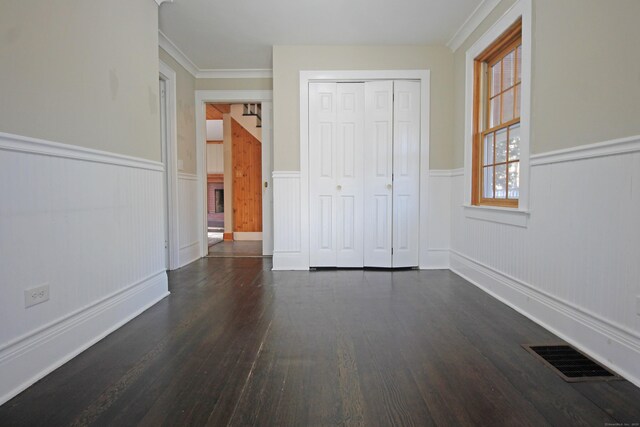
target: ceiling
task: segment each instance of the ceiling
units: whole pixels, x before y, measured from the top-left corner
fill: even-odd
[[[163,34],[201,70],[216,69],[272,69],[272,45],[361,45],[446,44],[481,4],[483,0],[302,0],[174,0],[162,4],[159,13],[159,27]]]

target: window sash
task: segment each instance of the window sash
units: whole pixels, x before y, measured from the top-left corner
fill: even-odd
[[[475,59],[474,70],[473,131],[474,135],[472,158],[473,166],[472,189],[472,204],[518,208],[518,198],[509,198],[509,166],[513,164],[518,171],[519,180],[519,160],[509,160],[509,129],[513,126],[520,123],[520,109],[518,105],[521,101],[521,75],[518,71],[522,63],[521,52],[522,48],[521,21],[518,21],[490,46]],[[495,139],[497,134],[504,129],[506,133],[506,147],[505,161],[496,161]],[[496,198],[496,167],[505,167],[505,177],[504,198]],[[509,79],[511,84],[505,88],[504,59],[513,52],[513,80]],[[493,135],[493,160],[485,162],[484,144],[485,138],[489,135]],[[509,119],[503,122],[505,114],[503,102],[504,94],[511,91],[513,95],[511,107],[514,109],[505,116],[513,115]],[[485,172],[489,167],[492,172],[492,197],[485,197],[484,185]],[[500,84],[493,86],[492,67],[500,62]],[[498,119],[491,121],[491,102],[499,98]]]

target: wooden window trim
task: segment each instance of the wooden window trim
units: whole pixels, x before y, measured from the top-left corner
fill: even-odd
[[[488,78],[491,67],[500,61],[511,51],[517,48],[522,42],[522,22],[520,18],[478,56],[474,59],[473,100],[472,129],[473,133],[472,162],[472,184],[471,201],[472,205],[479,205],[499,207],[518,208],[519,204],[519,199],[508,199],[508,194],[505,194],[505,199],[489,198],[483,198],[483,142],[485,135],[491,134],[503,129],[507,129],[507,138],[510,126],[522,121],[520,116],[495,126],[489,128],[490,112],[490,101],[497,96],[502,97],[503,93],[513,88],[515,94],[522,81],[517,81],[515,77],[513,84],[508,89],[503,88],[503,73],[501,69],[500,90],[491,98]],[[494,152],[494,161],[490,164],[493,166],[505,164],[507,169],[507,183],[508,181],[508,165],[517,161],[509,162],[508,153],[505,162],[495,163],[495,149]],[[514,61],[514,77],[518,76],[517,61]],[[503,106],[501,102],[500,109],[500,121],[502,120]],[[519,99],[514,99],[514,115],[516,102],[520,102],[521,94]]]

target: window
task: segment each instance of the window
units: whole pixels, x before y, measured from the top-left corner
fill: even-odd
[[[520,126],[522,43],[522,21],[518,20],[493,43],[474,59],[473,151],[472,178],[472,204],[518,208],[520,193]]]

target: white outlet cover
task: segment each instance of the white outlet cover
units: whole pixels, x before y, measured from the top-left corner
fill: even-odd
[[[25,307],[26,308],[36,305],[49,300],[49,284],[45,284],[40,286],[28,289],[24,291]]]

